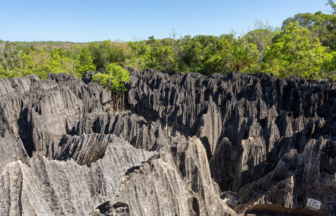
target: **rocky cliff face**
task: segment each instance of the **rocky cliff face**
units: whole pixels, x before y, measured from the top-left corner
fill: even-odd
[[[138,73],[129,68],[131,74],[130,83],[125,83],[129,93],[112,93],[96,83],[91,82],[92,75],[99,72],[89,72],[82,81],[66,74],[49,74],[49,80],[40,80],[34,75],[21,78],[0,79],[0,215],[153,215],[294,215],[336,215],[336,83],[308,81],[298,77],[293,77],[283,80],[264,74],[249,75],[232,73],[227,75],[214,74],[206,77],[196,73],[183,74],[178,72],[169,74],[150,69]],[[321,201],[321,207],[315,210],[307,206],[307,198]]]

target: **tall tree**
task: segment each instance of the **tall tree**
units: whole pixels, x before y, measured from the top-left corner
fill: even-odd
[[[330,59],[332,55],[327,48],[322,46],[317,36],[313,34],[310,30],[301,26],[297,21],[286,26],[284,31],[279,39],[271,46],[265,59],[265,64],[263,68],[263,72],[272,73],[282,78],[289,76],[298,75],[307,78],[312,78],[320,76],[323,62]]]
[[[238,72],[242,70],[243,68],[247,67],[253,63],[253,58],[247,48],[241,45],[235,45],[237,46],[233,46],[233,47],[227,55],[226,58],[234,71]]]
[[[261,68],[261,66],[263,62],[267,46],[269,46],[272,42],[272,40],[275,35],[274,28],[267,23],[263,23],[262,21],[257,20],[254,25],[253,29],[243,36],[242,39],[248,49],[259,63]],[[257,50],[253,49],[251,44],[256,44],[257,48]]]
[[[87,47],[85,47],[81,50],[80,54],[79,61],[80,62],[78,70],[83,75],[92,70],[96,70],[96,68],[93,64],[92,56]]]

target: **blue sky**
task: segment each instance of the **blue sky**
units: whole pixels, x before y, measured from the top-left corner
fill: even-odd
[[[205,1],[193,0],[168,1],[158,0],[138,0],[134,1],[126,0],[90,0],[57,0],[0,0],[0,18],[1,22],[0,33],[0,39],[12,41],[42,41],[46,40],[84,42],[108,40],[106,39],[127,41],[135,39],[146,39],[153,34],[157,38],[167,38],[174,27],[179,35],[218,35],[228,33],[232,29],[239,32],[243,29],[253,25],[254,21],[258,19],[269,22],[276,27],[280,27],[283,20],[298,13],[322,11],[326,14],[330,7],[325,6],[327,0],[284,0],[280,1],[270,0],[242,0],[238,1],[232,0],[209,0]]]

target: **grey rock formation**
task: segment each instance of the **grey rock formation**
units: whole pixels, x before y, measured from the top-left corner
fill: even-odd
[[[162,128],[160,126],[160,122],[155,122],[147,121],[142,117],[132,113],[129,111],[124,111],[117,114],[111,113],[91,113],[86,115],[78,121],[76,128],[73,130],[76,135],[88,134],[92,133],[109,134],[114,134],[126,140],[130,143],[137,148],[149,150],[157,150],[161,148],[167,148],[167,144],[168,140],[163,134]]]
[[[180,192],[176,195],[165,194],[166,189],[162,188],[159,194],[160,200],[156,203],[134,207],[131,201],[127,203],[121,202],[112,204],[112,212],[125,212],[131,215],[139,215],[138,209],[145,208],[160,209],[164,203],[178,204],[179,215],[235,215],[235,212],[222,202],[218,186],[211,178],[206,152],[200,141],[195,138],[190,141],[176,131],[174,136],[165,136],[160,121],[150,121],[129,111],[124,111],[117,113],[111,113],[117,97],[96,83],[87,83],[76,79],[71,75],[50,73],[48,80],[40,80],[27,77],[8,80],[1,80],[9,85],[0,103],[2,121],[1,126],[1,178],[0,185],[1,215],[87,215],[99,206],[118,197],[120,193],[131,198],[131,192],[116,192],[123,190],[119,186],[125,176],[129,175],[151,156],[155,156],[152,160],[158,162],[158,173],[149,173],[140,180],[132,183],[136,184],[145,184],[149,181],[161,182],[158,187],[168,186],[165,178],[161,178],[160,168],[169,168],[167,174],[174,174],[171,179],[169,185],[178,186]],[[172,208],[167,204],[166,210],[153,211],[152,215],[163,215]],[[169,159],[169,164],[162,164],[162,156]],[[118,108],[123,109],[127,106],[123,105]],[[155,175],[157,179],[150,179]]]
[[[309,81],[298,77],[293,77],[283,80],[264,74],[253,75],[233,73],[226,75],[214,74],[207,77],[196,73],[162,72],[154,70],[138,71],[126,68],[131,73],[130,82],[125,84],[129,91],[125,93],[113,93],[96,83],[92,83],[92,76],[105,71],[89,72],[81,81],[72,75],[50,73],[48,80],[41,80],[35,75],[20,78],[0,79],[0,215],[89,215],[93,216],[112,215],[248,215],[260,216],[267,215],[336,215],[336,84],[332,82]],[[320,210],[307,207],[307,198],[321,201]]]
[[[8,94],[6,93],[17,92],[24,93],[30,90],[31,86],[32,85],[36,82],[40,81],[39,80],[38,76],[35,74],[32,75],[19,78],[13,78],[9,79],[1,78],[0,81],[0,96],[3,95]]]
[[[130,215],[228,215],[236,215],[236,213],[222,201],[218,194],[211,179],[209,167],[207,161],[207,154],[200,140],[195,137],[182,144],[180,143],[176,148],[174,160],[170,154],[161,153],[150,159],[146,163],[139,167],[130,170],[123,179],[117,195],[109,202],[98,207],[96,211],[90,214],[93,215],[100,213],[100,215],[115,215],[117,210],[116,206],[124,204],[123,208],[127,207],[127,210],[123,209],[123,213],[127,212]]]
[[[297,188],[302,196],[291,198],[278,195],[287,191],[283,178],[271,181],[266,177],[273,174],[290,152],[296,151],[297,156],[304,158],[306,163],[319,163],[312,157],[308,157],[304,152],[310,142],[317,142],[323,138],[331,142],[335,141],[336,121],[336,83],[329,82],[308,81],[302,78],[294,77],[283,80],[264,74],[253,75],[232,73],[225,76],[218,74],[214,74],[207,77],[194,73],[183,74],[178,72],[169,74],[149,69],[141,72],[133,72],[129,86],[129,101],[132,105],[131,111],[151,121],[160,121],[165,136],[170,137],[176,130],[186,137],[195,135],[201,140],[207,151],[212,176],[223,191],[231,190],[239,194],[239,204],[235,209],[240,213],[244,213],[249,206],[265,204],[277,207],[266,210],[270,214],[277,209],[285,206],[289,209],[306,208],[307,197],[319,199],[322,203],[321,207],[318,211],[306,210],[310,212],[316,212],[332,215],[336,215],[336,199],[317,196],[308,192],[312,186],[311,182],[318,182],[313,187],[326,184],[335,195],[335,179],[328,177],[328,183],[321,177],[308,182],[304,181],[302,175],[296,181]],[[321,168],[314,170],[316,176],[335,176],[335,171],[327,172]],[[273,193],[266,192],[277,185],[279,189]],[[279,176],[289,176],[290,170],[283,171]],[[295,171],[301,170],[303,165],[296,165]],[[269,186],[264,190],[260,190],[257,185],[264,187]],[[260,185],[256,183],[266,178]],[[335,156],[332,151],[330,160]],[[254,199],[261,199],[265,201],[258,201]]]
[[[289,208],[298,208],[306,205],[308,197],[322,202],[319,212],[329,214],[335,210],[335,206],[336,194],[334,188],[336,186],[335,177],[336,170],[334,165],[336,161],[335,156],[336,142],[321,138],[318,140],[310,140],[306,145],[304,151],[299,155],[296,149],[292,149],[282,157],[273,171],[257,181],[246,185],[239,190],[239,202],[244,203],[248,200],[254,200],[253,205],[258,205],[258,209],[270,203]],[[249,211],[254,211],[253,207],[250,207]]]
[[[0,136],[0,173],[2,173],[5,168],[7,164],[20,160],[23,163],[30,165],[30,159],[27,153],[21,140],[21,139],[13,137],[6,130],[3,137]]]
[[[113,135],[98,135],[92,134],[74,138],[61,151],[60,158],[68,161],[49,160],[45,158],[31,162],[31,166],[24,164],[20,161],[13,162],[8,164],[0,176],[0,215],[88,215],[97,206],[113,198],[118,190],[120,182],[126,171],[132,167],[141,165],[142,162],[147,160],[153,153],[136,149],[125,141]],[[95,142],[90,147],[89,142]],[[97,147],[91,152],[91,147]]]

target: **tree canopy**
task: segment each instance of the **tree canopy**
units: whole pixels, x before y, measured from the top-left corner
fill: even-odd
[[[188,35],[178,37],[178,33],[174,29],[168,38],[158,39],[151,35],[147,40],[138,40],[126,42],[110,40],[88,43],[52,42],[18,42],[0,41],[0,77],[14,77],[27,75],[35,73],[42,79],[47,78],[49,72],[75,74],[78,78],[82,77],[91,70],[105,69],[106,74],[96,75],[96,79],[104,85],[114,91],[125,90],[122,86],[122,81],[130,79],[123,67],[130,67],[138,71],[150,68],[167,71],[198,72],[207,75],[214,73],[228,73],[234,71],[238,71],[242,73],[271,73],[281,78],[296,75],[311,79],[336,79],[336,5],[333,0],[329,0],[325,3],[331,7],[330,13],[317,12],[313,13],[299,13],[284,20],[281,28],[274,28],[266,22],[256,21],[253,27],[246,32],[239,34],[233,32],[219,36],[203,35],[192,36]]]
[[[105,73],[99,73],[93,76],[92,79],[95,83],[95,81],[99,82],[102,86],[108,87],[108,89],[115,92],[126,91],[128,91],[127,90],[124,85],[123,81],[129,82],[130,75],[128,71],[129,70],[124,69],[116,63],[111,63],[113,64],[109,64],[106,68]]]

